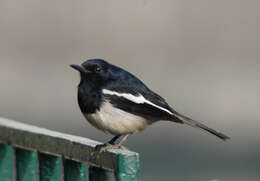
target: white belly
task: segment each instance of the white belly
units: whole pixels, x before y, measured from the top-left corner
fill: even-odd
[[[135,115],[114,107],[108,102],[104,102],[101,107],[100,110],[95,113],[91,114],[86,114],[85,116],[88,121],[95,127],[98,129],[105,131],[103,132],[108,132],[114,135],[128,134],[143,130],[148,124],[152,123],[152,122],[140,116]]]

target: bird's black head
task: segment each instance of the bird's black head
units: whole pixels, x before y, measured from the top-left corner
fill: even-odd
[[[80,83],[78,87],[78,101],[80,108],[83,113],[93,113],[100,108],[100,106],[102,102],[101,92],[103,87],[108,83],[108,79],[110,79],[110,74],[111,64],[110,64],[104,60],[100,59],[91,59],[84,62],[80,65],[73,64],[70,66],[80,72],[80,76],[81,78]]]
[[[90,59],[79,65],[73,64],[70,66],[80,72],[81,77],[81,81],[86,80],[104,81],[105,81],[109,78],[108,71],[110,64],[104,60],[100,59]]]

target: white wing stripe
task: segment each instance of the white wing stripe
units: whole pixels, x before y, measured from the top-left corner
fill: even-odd
[[[101,91],[105,94],[110,95],[115,95],[119,97],[123,97],[133,102],[138,104],[142,104],[146,103],[151,105],[168,113],[172,115],[173,115],[173,113],[167,109],[164,108],[153,103],[146,99],[140,94],[137,96],[131,95],[133,94],[124,93],[120,93],[113,91],[105,89],[104,89]]]

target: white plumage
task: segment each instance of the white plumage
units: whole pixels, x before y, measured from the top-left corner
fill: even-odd
[[[111,104],[106,101],[102,103],[102,104],[99,111],[96,112],[91,114],[85,114],[86,119],[95,127],[105,132],[108,132],[114,135],[118,135],[129,134],[145,129],[147,125],[151,124],[153,122],[150,120],[148,120],[143,117],[129,113],[115,107]]]

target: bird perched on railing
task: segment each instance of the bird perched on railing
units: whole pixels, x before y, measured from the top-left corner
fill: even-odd
[[[128,136],[136,132],[141,131],[154,122],[161,120],[168,120],[177,123],[184,124],[204,130],[218,137],[223,140],[229,139],[229,137],[187,117],[177,112],[169,106],[167,102],[160,96],[151,90],[140,80],[135,76],[127,71],[124,70],[101,59],[90,59],[79,65],[72,64],[71,67],[80,72],[80,82],[78,88],[78,103],[81,111],[85,117],[94,127],[110,134],[115,135],[111,140],[104,144],[97,147],[99,149],[104,150],[108,148],[124,148],[122,145],[126,140]],[[123,137],[119,143],[115,144],[116,140],[123,135]]]

